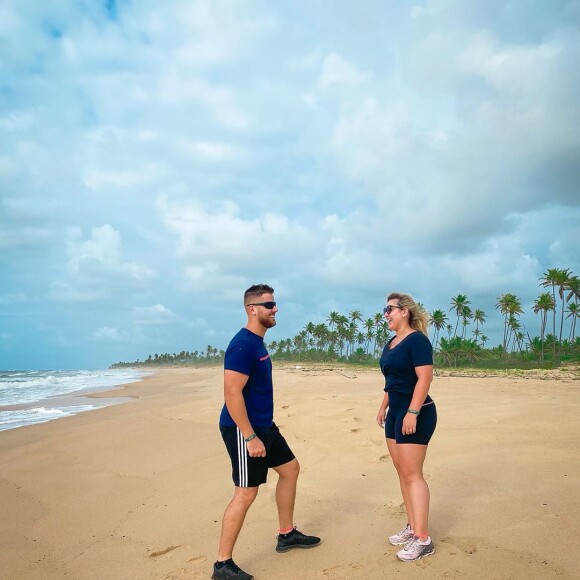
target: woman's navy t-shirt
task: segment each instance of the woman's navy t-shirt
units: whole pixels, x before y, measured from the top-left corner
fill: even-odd
[[[253,427],[270,427],[273,423],[273,394],[272,365],[270,357],[265,347],[263,338],[243,327],[231,341],[225,353],[224,370],[232,370],[250,376],[242,392],[245,402],[249,421]],[[220,417],[220,426],[236,426],[224,403]]]
[[[414,389],[418,379],[414,367],[433,364],[433,349],[429,340],[422,332],[416,331],[406,336],[401,342],[391,349],[388,348],[394,337],[390,340],[384,348],[380,361],[380,367],[385,377],[385,386],[384,390],[388,393],[398,394],[412,398]],[[429,395],[425,402],[431,402]]]

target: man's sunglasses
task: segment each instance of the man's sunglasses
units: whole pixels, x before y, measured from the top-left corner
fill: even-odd
[[[389,305],[383,308],[383,314],[389,314],[396,308],[400,309],[402,308],[401,306],[393,305]]]
[[[248,306],[262,306],[269,310],[272,310],[275,306],[276,308],[276,302],[274,301],[266,301],[264,302],[248,304]]]

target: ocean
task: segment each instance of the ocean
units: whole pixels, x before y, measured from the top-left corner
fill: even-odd
[[[0,371],[0,431],[44,422],[124,402],[130,399],[121,397],[108,399],[89,398],[80,396],[99,391],[110,390],[122,384],[133,383],[150,374],[132,369],[108,369],[106,370],[45,371]]]

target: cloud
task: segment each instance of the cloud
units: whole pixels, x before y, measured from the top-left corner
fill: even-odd
[[[340,55],[335,53],[331,53],[325,57],[322,63],[322,69],[319,82],[320,89],[326,89],[334,85],[357,85],[371,78],[372,74],[367,71],[360,71],[356,66],[349,62]]]
[[[231,281],[245,273],[244,277],[262,268],[264,264],[283,264],[285,260],[295,260],[294,256],[309,248],[314,234],[306,227],[291,221],[287,216],[266,211],[262,214],[251,219],[243,218],[240,206],[229,200],[223,200],[218,205],[212,204],[211,210],[198,199],[192,197],[187,201],[173,201],[165,197],[160,197],[158,204],[164,224],[170,232],[177,235],[177,253],[185,264],[187,277],[196,281],[206,276],[214,276],[219,273]]]
[[[3,276],[0,315],[12,345],[27,344],[31,336],[66,337],[70,352],[60,348],[59,367],[98,356],[100,363],[143,356],[142,348],[179,352],[184,347],[226,346],[234,320],[242,322],[241,292],[256,280],[273,283],[282,307],[275,338],[290,336],[312,317],[357,307],[368,316],[379,310],[388,289],[408,291],[433,308],[444,308],[452,295],[467,292],[477,306],[493,312],[495,295],[503,289],[533,302],[538,278],[547,267],[570,267],[578,274],[580,119],[576,112],[580,96],[578,14],[576,3],[536,4],[500,1],[429,0],[408,5],[367,0],[361,6],[327,2],[297,4],[290,10],[282,4],[224,0],[169,0],[162,11],[152,2],[117,2],[113,11],[101,2],[54,3],[6,0],[0,9],[2,72],[0,163],[0,260]]]
[[[189,139],[181,139],[180,145],[184,152],[194,160],[202,162],[215,163],[223,163],[239,161],[243,160],[245,156],[244,152],[234,146],[226,143],[203,141],[197,141]]]
[[[580,176],[580,122],[574,113],[580,93],[580,82],[574,72],[580,45],[579,37],[562,30],[539,44],[505,44],[488,32],[477,32],[466,39],[450,36],[437,49],[428,42],[411,54],[409,68],[424,70],[439,80],[436,87],[419,85],[419,79],[412,75],[414,94],[409,100],[367,98],[342,113],[333,130],[331,147],[347,178],[364,189],[377,203],[383,216],[397,232],[413,232],[413,241],[437,251],[449,251],[460,239],[464,247],[472,247],[491,235],[502,232],[506,226],[505,216],[525,206],[529,209],[540,207],[549,201],[575,206],[580,202],[575,192]],[[456,108],[448,107],[455,100]]]
[[[136,324],[143,325],[162,325],[176,322],[177,316],[169,309],[161,304],[157,304],[149,307],[135,307],[133,310],[134,319]]]
[[[90,301],[107,297],[124,286],[139,287],[155,278],[156,272],[147,267],[131,262],[123,261],[122,256],[121,234],[111,226],[107,224],[101,227],[91,228],[91,239],[83,240],[82,230],[78,227],[69,229],[67,244],[68,260],[67,264],[68,280],[54,282],[50,295],[53,300]]]
[[[84,182],[88,188],[95,190],[113,187],[126,189],[140,187],[156,179],[160,172],[158,167],[153,165],[136,170],[121,170],[117,171],[101,170],[94,168],[89,170],[84,180]]]
[[[94,340],[98,341],[107,342],[118,342],[123,340],[122,336],[118,329],[106,326],[96,329],[92,336]]]

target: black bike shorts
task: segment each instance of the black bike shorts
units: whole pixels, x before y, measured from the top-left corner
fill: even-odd
[[[394,439],[398,445],[408,443],[426,445],[428,444],[435,430],[437,422],[437,410],[434,402],[430,400],[423,405],[417,418],[417,425],[416,432],[408,435],[402,433],[402,425],[411,401],[408,397],[403,397],[393,393],[389,395],[389,406],[385,423],[385,438]]]

